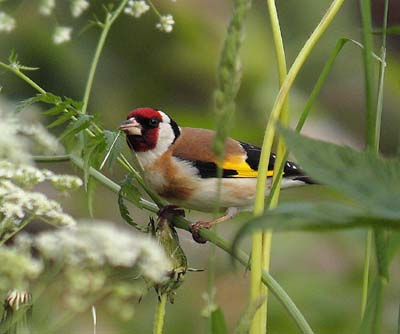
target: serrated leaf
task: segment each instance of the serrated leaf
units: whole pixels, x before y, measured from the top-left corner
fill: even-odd
[[[125,146],[125,139],[120,135],[121,133],[120,131],[116,132],[105,130],[103,134],[104,134],[107,146],[106,147],[106,152],[107,152],[105,156],[102,164],[100,168],[101,170],[103,165],[107,162],[107,168],[111,169],[116,161],[123,150]]]
[[[400,160],[392,159],[384,159],[372,153],[366,152],[360,152],[350,148],[307,138],[286,129],[280,129],[289,148],[293,153],[304,170],[313,178],[323,184],[328,185],[356,201],[366,208],[370,214],[376,217],[380,216],[385,219],[400,220]]]
[[[38,102],[43,101],[44,95],[45,94],[37,94],[36,96],[29,98],[18,103],[18,104],[16,107],[16,112],[19,112],[25,108],[33,104]]]
[[[65,103],[73,107],[76,111],[80,111],[81,110],[83,105],[83,101],[77,101],[72,99],[68,97],[64,97],[64,99]]]
[[[53,116],[57,115],[61,113],[64,113],[65,108],[66,110],[66,105],[63,103],[59,104],[58,104],[51,108],[46,111],[42,112],[43,115],[48,116]]]
[[[53,122],[48,125],[47,128],[53,128],[62,124],[66,122],[72,118],[73,114],[71,111],[69,111],[59,117]]]
[[[261,216],[253,218],[246,222],[238,232],[233,243],[233,248],[237,247],[239,241],[246,235],[254,231],[259,230],[290,231],[326,231],[366,227],[381,227],[396,228],[400,229],[400,221],[386,220],[379,217],[372,217],[366,209],[351,203],[337,202],[333,201],[327,202],[322,202],[305,202],[289,203],[278,206],[276,209],[268,211]]]
[[[89,171],[90,167],[98,168],[99,163],[102,153],[105,147],[105,141],[104,136],[100,136],[93,137],[87,137],[88,140],[87,145],[82,152],[84,163],[84,169],[83,167],[84,175],[84,183],[85,189],[87,192],[87,188],[89,177]]]
[[[64,132],[60,135],[59,139],[62,140],[68,137],[70,137],[89,127],[93,119],[92,115],[81,114],[77,114],[77,120],[72,121],[68,126]]]
[[[118,195],[118,204],[120,213],[122,218],[130,225],[139,230],[143,232],[148,232],[148,228],[144,226],[138,224],[134,222],[134,221],[130,215],[128,208],[125,203],[124,200],[125,197],[130,198],[136,204],[140,205],[140,194],[137,189],[133,185],[134,178],[130,175],[127,175],[121,184],[120,192],[119,190]]]
[[[211,316],[211,326],[212,328],[211,333],[214,334],[227,334],[228,332],[226,323],[223,311],[220,307],[217,307],[216,309],[212,311]]]

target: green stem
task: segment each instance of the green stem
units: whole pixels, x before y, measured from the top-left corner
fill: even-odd
[[[385,0],[384,7],[384,11],[382,29],[382,39],[381,52],[380,56],[382,61],[380,62],[379,71],[379,77],[378,92],[376,112],[375,129],[375,151],[379,152],[380,137],[381,127],[382,114],[383,110],[383,97],[384,85],[386,62],[386,50],[387,28],[388,16],[389,0]]]
[[[275,0],[267,0],[267,4],[269,12],[277,62],[279,78],[279,87],[283,84],[287,74],[287,69],[285,53],[278,15]],[[286,152],[286,148],[283,140],[279,137],[276,161],[274,168],[274,172],[272,180],[276,182],[277,186],[274,191],[270,193],[269,200],[270,198],[269,207],[270,208],[276,207],[279,201],[280,189],[282,178],[282,173],[278,173],[280,164],[284,162],[284,157]],[[270,265],[272,238],[272,231],[264,231],[262,238],[262,269],[269,272]],[[260,296],[266,296],[265,301],[259,310],[261,317],[260,326],[261,324],[261,333],[263,333],[267,330],[268,292],[266,286],[262,284]],[[289,106],[288,99],[286,99],[281,111],[280,118],[281,123],[285,126],[289,124]]]
[[[364,317],[367,304],[368,296],[369,280],[370,264],[372,251],[373,235],[372,228],[370,228],[367,233],[366,244],[364,260],[363,281],[362,290],[361,311],[361,319],[365,318]]]
[[[107,12],[105,22],[101,25],[102,29],[102,32],[100,36],[94,56],[91,64],[87,81],[84,94],[82,110],[82,114],[86,114],[90,95],[91,90],[93,85],[94,77],[96,71],[100,56],[104,46],[107,37],[111,27],[117,18],[122,12],[128,1],[129,0],[122,0],[120,4],[114,12],[112,13]]]
[[[282,109],[286,102],[289,91],[294,81],[303,65],[314,47],[322,35],[328,27],[345,0],[334,0],[326,13],[305,44],[296,58],[287,75],[282,83],[281,88],[273,106],[265,131],[260,160],[258,169],[259,173],[257,180],[256,195],[253,212],[255,216],[261,215],[264,211],[264,200],[266,188],[268,166],[274,135],[275,137],[275,123],[279,120]],[[259,297],[260,288],[258,275],[260,274],[261,270],[262,246],[262,240],[260,241],[259,233],[255,233],[252,240],[253,244],[252,249],[252,261],[251,294],[252,300]],[[252,326],[252,333],[260,333],[261,328],[253,330]],[[260,321],[256,318],[252,323]]]
[[[48,163],[61,162],[65,162],[70,161],[70,155],[54,155],[50,156],[36,155],[37,156],[33,156],[33,160],[38,163]]]
[[[305,44],[291,67],[288,74],[285,79],[273,106],[269,120],[266,129],[263,144],[263,148],[260,160],[259,171],[259,175],[257,185],[257,191],[254,211],[255,215],[259,215],[263,213],[264,207],[264,197],[266,185],[266,175],[268,168],[268,163],[273,139],[275,132],[275,123],[278,121],[280,113],[290,90],[299,72],[310,53],[335,16],[345,0],[335,0],[333,2],[325,15]]]
[[[375,141],[376,137],[375,133],[376,129],[375,125],[376,117],[374,108],[373,66],[372,61],[372,40],[371,5],[370,0],[360,0],[362,27],[362,40],[364,47],[362,54],[363,56],[363,61],[365,80],[364,79],[365,96],[366,118],[366,144],[368,150],[373,150],[376,146]]]
[[[10,71],[16,75],[40,93],[42,94],[46,94],[46,91],[37,84],[31,79],[22,72],[19,70],[18,66],[13,66],[11,63],[11,65],[0,62],[0,66]]]
[[[155,318],[154,325],[153,334],[161,334],[163,333],[163,329],[165,316],[166,304],[167,298],[167,294],[163,293],[159,298],[160,298],[157,304]]]

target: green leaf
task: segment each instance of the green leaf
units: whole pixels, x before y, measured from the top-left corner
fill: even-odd
[[[43,115],[48,116],[54,116],[64,112],[66,108],[66,105],[63,103],[59,104],[58,104],[51,108],[46,111],[42,112]]]
[[[89,177],[89,171],[90,167],[98,168],[100,159],[103,153],[104,149],[106,145],[104,136],[100,135],[95,137],[86,136],[87,142],[85,147],[82,152],[84,163],[84,169],[83,167],[84,175],[84,179],[85,191],[87,188]]]
[[[214,334],[227,334],[228,332],[224,314],[220,307],[217,307],[216,309],[212,311],[211,316],[211,326],[212,328],[211,333]]]
[[[234,250],[242,238],[246,235],[257,230],[294,231],[326,231],[366,227],[372,226],[377,227],[400,228],[400,221],[386,220],[379,217],[370,216],[366,210],[359,206],[349,203],[334,201],[327,202],[324,201],[320,202],[302,202],[282,204],[275,209],[268,211],[261,216],[253,218],[246,222],[238,232],[233,243]]]
[[[107,168],[111,169],[116,161],[123,150],[125,146],[125,142],[124,137],[120,135],[121,133],[120,131],[116,132],[105,130],[104,135],[106,143],[106,152],[107,152],[101,165],[100,169],[102,169],[103,165],[107,162]]]
[[[44,96],[43,94],[37,94],[36,96],[29,98],[18,103],[18,104],[16,107],[16,112],[19,112],[25,108],[35,103],[39,102],[43,100]]]
[[[76,115],[77,119],[76,121],[72,121],[66,129],[60,136],[59,139],[62,140],[68,137],[70,137],[89,127],[94,117],[91,115],[82,114],[78,114]]]
[[[304,170],[313,178],[323,184],[328,185],[353,199],[366,208],[368,214],[386,219],[400,220],[400,160],[391,159],[384,159],[372,153],[366,152],[360,152],[348,147],[340,146],[325,142],[306,138],[298,134],[286,129],[280,129],[283,135],[289,148],[293,153]]]
[[[130,225],[139,230],[143,232],[148,232],[148,228],[139,224],[135,223],[131,216],[127,206],[124,201],[124,197],[133,200],[134,204],[141,208],[140,201],[140,194],[138,190],[133,186],[134,179],[132,175],[128,174],[125,178],[121,184],[120,192],[119,190],[118,195],[118,204],[120,213],[122,218]]]
[[[67,111],[53,122],[46,127],[49,128],[53,128],[62,124],[66,122],[72,118],[73,115],[74,117],[74,113],[70,111]]]

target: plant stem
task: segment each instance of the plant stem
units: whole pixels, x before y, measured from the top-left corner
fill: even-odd
[[[269,12],[276,56],[279,78],[279,87],[283,84],[287,74],[287,69],[285,53],[278,15],[275,0],[267,0],[267,4]],[[277,206],[279,199],[281,180],[282,182],[282,173],[279,173],[279,166],[284,163],[286,148],[283,141],[280,137],[278,140],[278,146],[272,182],[277,182],[277,187],[270,193],[269,200],[269,208],[273,208]],[[262,244],[262,269],[269,272],[270,264],[272,237],[272,231],[266,231],[263,233]],[[268,295],[268,291],[265,285],[261,285],[261,295],[266,297],[265,301],[259,310],[262,318],[260,323],[262,332],[263,334],[267,329],[267,325]],[[285,126],[287,126],[289,122],[289,106],[288,99],[286,99],[281,111],[280,118],[281,123]]]
[[[305,44],[296,58],[287,75],[282,83],[281,88],[275,101],[266,126],[261,155],[258,169],[259,173],[257,180],[256,197],[253,212],[255,216],[261,215],[264,211],[264,200],[266,188],[268,166],[273,140],[275,133],[275,123],[279,120],[282,109],[286,102],[289,91],[300,70],[314,47],[333,19],[345,0],[334,0],[326,13]],[[257,233],[253,235],[252,258],[251,295],[252,300],[261,296],[256,292],[260,291],[259,278],[255,275],[259,275],[261,271],[262,243]],[[253,325],[251,333],[261,333],[261,327],[257,331]],[[252,324],[259,321],[256,316]]]
[[[157,304],[155,317],[153,334],[162,334],[163,332],[163,327],[164,323],[166,306],[167,296],[164,292],[159,298],[160,298]]]
[[[369,279],[370,265],[372,250],[373,236],[373,232],[372,228],[370,228],[367,233],[365,252],[364,259],[363,281],[362,288],[361,312],[361,320],[364,317],[367,304],[368,297]]]
[[[105,22],[101,26],[102,30],[96,49],[90,68],[84,94],[82,110],[81,112],[86,115],[90,94],[93,85],[94,77],[96,71],[100,56],[104,46],[107,37],[109,32],[112,25],[123,10],[129,0],[122,0],[120,4],[115,11],[111,13],[107,12]]]
[[[363,62],[365,79],[364,81],[366,116],[366,145],[368,150],[372,150],[376,147],[375,141],[376,137],[375,132],[376,129],[375,124],[376,117],[374,107],[374,94],[373,73],[372,54],[371,56],[372,48],[371,5],[370,0],[360,0],[362,24],[362,40],[364,47],[362,54],[363,56]]]
[[[42,94],[46,94],[46,91],[37,84],[31,79],[22,72],[21,72],[17,66],[14,66],[0,62],[0,66],[10,71],[16,75],[40,93]]]
[[[379,71],[379,77],[378,92],[376,112],[375,129],[375,151],[379,152],[380,137],[381,127],[382,114],[383,110],[383,97],[384,85],[386,62],[386,50],[387,28],[388,16],[389,0],[385,0],[384,5],[384,11],[382,29],[382,39],[381,52],[380,56],[382,61],[380,62]]]

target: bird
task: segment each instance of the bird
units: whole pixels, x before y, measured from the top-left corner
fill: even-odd
[[[181,127],[167,114],[160,110],[148,107],[140,107],[129,112],[126,119],[118,128],[126,134],[126,140],[129,147],[135,153],[143,171],[145,180],[158,194],[174,206],[205,212],[214,212],[217,200],[221,210],[225,210],[225,215],[213,221],[207,222],[200,221],[192,224],[190,229],[195,240],[202,242],[198,232],[202,228],[209,228],[213,225],[233,218],[239,211],[251,209],[255,198],[258,169],[261,152],[259,147],[231,138],[226,138],[223,162],[218,164],[218,160],[212,149],[215,131],[199,128]],[[283,171],[282,188],[315,183],[293,162],[286,160]],[[270,187],[276,156],[273,152],[270,156],[267,174],[267,183]],[[222,175],[220,193],[218,189],[218,167],[222,168]]]

